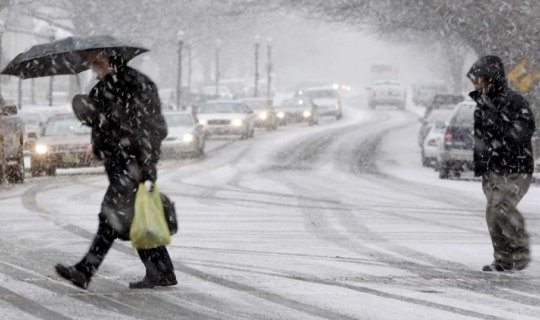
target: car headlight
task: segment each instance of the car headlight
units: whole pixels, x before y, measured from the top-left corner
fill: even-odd
[[[43,144],[37,144],[35,147],[35,151],[36,153],[41,155],[46,154],[49,150],[48,146]]]
[[[283,119],[285,116],[284,112],[280,111],[277,113],[277,117],[281,119]]]
[[[259,114],[259,118],[263,120],[265,120],[269,117],[268,116],[267,112],[263,112]]]
[[[204,126],[208,125],[208,120],[204,119],[200,119],[199,122],[200,124]]]
[[[313,114],[309,111],[304,111],[303,114],[304,117],[307,118],[311,116]]]
[[[185,142],[193,142],[194,140],[194,135],[190,133],[189,134],[185,134],[182,139],[184,143]]]
[[[238,127],[243,125],[243,123],[242,119],[235,119],[232,121],[232,125],[236,127]]]

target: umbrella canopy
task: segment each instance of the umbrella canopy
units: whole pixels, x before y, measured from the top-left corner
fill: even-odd
[[[103,50],[107,52],[112,56],[126,63],[138,55],[148,51],[147,49],[122,42],[111,36],[91,36],[83,38],[75,37],[70,37],[60,40],[34,46],[27,51],[18,55],[2,70],[1,74],[12,75],[17,76],[23,79],[58,75],[75,74],[86,70],[91,67],[86,61],[86,55],[93,50]]]

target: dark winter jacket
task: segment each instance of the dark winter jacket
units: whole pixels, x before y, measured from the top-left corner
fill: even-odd
[[[127,240],[132,219],[136,192],[139,183],[148,180],[157,181],[157,164],[160,154],[161,143],[167,134],[167,127],[161,112],[160,102],[156,86],[149,78],[137,71],[126,66],[120,66],[112,73],[103,78],[91,91],[89,95],[98,113],[97,122],[91,124],[92,128],[92,144],[94,153],[103,160],[110,183],[102,202],[100,215],[110,225],[114,228],[119,238]]]
[[[484,56],[475,63],[468,73],[469,77],[486,76],[490,81],[489,88],[485,94],[475,91],[470,93],[471,98],[478,102],[474,114],[474,170],[477,177],[489,172],[495,172],[500,174],[521,173],[533,173],[534,163],[532,150],[532,136],[535,130],[535,121],[527,100],[520,94],[509,88],[501,58],[494,56]]]
[[[157,177],[156,167],[160,154],[161,143],[167,134],[167,127],[161,112],[161,106],[156,86],[150,79],[141,73],[127,66],[122,66],[117,68],[115,72],[104,77],[90,92],[90,98],[94,100],[98,113],[98,122],[92,126],[92,142],[94,153],[103,160],[109,177],[113,174],[125,172],[129,168],[130,172],[140,170],[140,181],[150,180],[155,181]]]

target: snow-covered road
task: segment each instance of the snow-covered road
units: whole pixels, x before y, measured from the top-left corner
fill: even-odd
[[[416,139],[419,124],[415,113],[385,109],[373,111],[350,107],[342,121],[324,120],[316,127],[292,126],[273,132],[258,131],[256,139],[216,145],[203,160],[163,161],[160,167],[160,189],[176,201],[181,227],[169,249],[174,262],[179,283],[176,287],[147,290],[129,290],[126,284],[142,276],[145,270],[129,242],[117,242],[87,291],[77,289],[57,277],[52,268],[58,262],[75,263],[87,249],[97,227],[97,212],[107,184],[103,174],[75,175],[30,179],[22,186],[0,187],[0,319],[394,319],[537,319],[540,312],[540,269],[538,249],[540,224],[539,188],[533,185],[521,205],[532,237],[534,261],[528,269],[515,273],[492,274],[479,271],[483,264],[491,262],[491,245],[483,215],[484,201],[480,183],[476,179],[441,181],[433,170],[421,167]]]

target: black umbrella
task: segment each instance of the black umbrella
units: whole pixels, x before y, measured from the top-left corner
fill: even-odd
[[[109,36],[91,36],[83,38],[75,37],[70,37],[44,44],[34,46],[27,51],[22,53],[17,56],[2,70],[1,74],[12,75],[17,76],[23,79],[57,75],[76,74],[90,68],[90,65],[86,61],[86,55],[93,50],[103,50],[116,59],[126,63],[137,55],[148,51],[147,49],[137,46],[121,42],[113,37]]]

